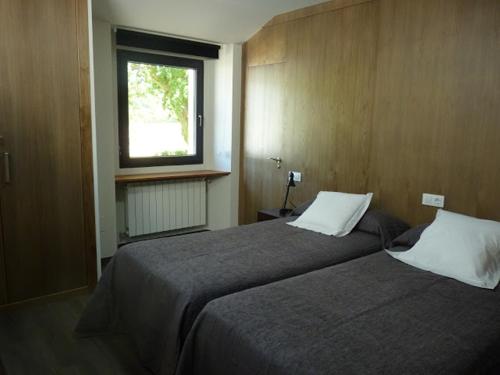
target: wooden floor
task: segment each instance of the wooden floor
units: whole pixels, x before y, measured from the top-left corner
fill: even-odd
[[[151,374],[140,366],[132,344],[124,336],[112,336],[88,338],[83,339],[74,337],[73,330],[85,305],[88,296],[84,295],[68,297],[62,300],[49,302],[37,305],[28,306],[14,310],[0,311],[0,374],[2,374],[2,364],[7,375],[56,374],[83,374],[87,375],[102,374],[110,375],[119,374],[132,374],[136,375]]]

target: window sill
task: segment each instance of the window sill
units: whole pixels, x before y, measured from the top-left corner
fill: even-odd
[[[147,174],[119,175],[115,176],[115,183],[119,184],[126,183],[149,182],[157,181],[178,180],[182,179],[203,178],[212,178],[226,176],[230,174],[230,172],[219,171],[211,170],[199,170],[195,171],[191,171],[171,172]]]

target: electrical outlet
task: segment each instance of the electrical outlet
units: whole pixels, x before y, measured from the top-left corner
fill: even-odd
[[[423,193],[422,198],[422,204],[428,206],[443,208],[445,203],[445,196],[443,195],[437,195],[433,194]]]
[[[294,181],[297,182],[301,182],[302,180],[301,172],[295,171],[291,171],[288,173],[293,173],[294,175]]]

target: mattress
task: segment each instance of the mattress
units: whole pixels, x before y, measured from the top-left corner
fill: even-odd
[[[185,339],[197,316],[206,304],[215,298],[343,262],[381,250],[381,236],[358,230],[343,238],[337,238],[285,225],[289,218],[269,221],[218,231],[145,241],[122,247],[107,267],[78,324],[77,333],[85,336],[108,332],[126,333],[134,341],[143,365],[157,374],[173,374]]]
[[[217,299],[208,303],[198,317],[184,346],[177,375],[200,374],[207,375],[306,374],[500,374],[500,292],[476,288],[451,279],[423,271],[395,260],[383,251],[362,258]]]

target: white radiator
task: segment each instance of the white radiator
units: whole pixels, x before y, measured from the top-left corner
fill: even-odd
[[[206,225],[206,180],[179,180],[177,181],[168,181],[127,184],[127,204],[126,208],[127,216],[128,233],[130,237],[197,226]]]

